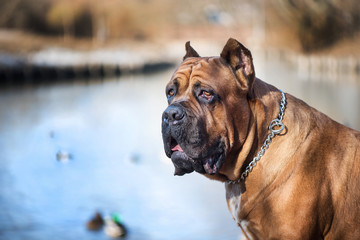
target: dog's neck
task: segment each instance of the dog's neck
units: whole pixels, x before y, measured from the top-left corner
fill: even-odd
[[[242,169],[246,166],[245,170],[243,170],[241,174],[240,179],[236,180],[228,180],[227,183],[232,184],[237,184],[241,182],[239,181],[244,181],[256,166],[257,164],[261,159],[262,158],[269,147],[274,137],[281,134],[284,130],[285,126],[282,121],[285,113],[286,101],[286,97],[284,92],[280,90],[279,91],[281,92],[282,96],[280,104],[280,111],[278,116],[271,121],[268,128],[269,132],[263,144],[260,148],[255,157],[247,164],[243,164]]]
[[[247,205],[253,207],[255,203],[261,198],[271,193],[275,187],[281,185],[282,182],[286,181],[297,164],[293,157],[305,141],[311,131],[313,123],[310,119],[310,114],[318,114],[316,111],[310,108],[304,103],[296,99],[287,93],[287,104],[283,122],[286,128],[282,135],[274,138],[269,148],[253,170],[246,179],[238,184],[225,184],[230,188],[234,188],[230,185],[238,185],[241,189],[242,201],[244,213]],[[247,138],[233,166],[233,172],[227,171],[226,177],[232,176],[236,179],[240,178],[241,173],[248,164],[257,153],[262,145],[268,133],[268,124],[279,114],[279,103],[281,98],[281,94],[278,89],[259,80],[254,83],[258,85],[257,89],[262,88],[269,89],[262,93],[255,92],[250,103],[251,110],[254,118],[251,122]]]
[[[271,121],[278,116],[280,107],[279,105],[282,97],[281,92],[274,87],[258,79],[256,79],[254,83],[254,90],[249,95],[249,104],[250,114],[249,125],[246,138],[241,146],[235,147],[233,151],[230,151],[227,157],[226,162],[217,176],[209,176],[210,178],[222,181],[226,181],[230,180],[235,181],[240,179],[243,172],[259,151],[265,140],[269,132],[268,128]],[[240,127],[245,127],[242,122]]]

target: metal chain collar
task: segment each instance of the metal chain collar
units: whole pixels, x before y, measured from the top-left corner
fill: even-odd
[[[258,153],[249,164],[241,175],[240,179],[236,180],[228,180],[227,183],[230,184],[235,184],[240,182],[241,181],[245,180],[245,179],[257,164],[257,163],[265,153],[269,146],[274,136],[280,134],[285,127],[285,126],[282,122],[283,117],[285,112],[286,102],[286,97],[283,91],[279,89],[282,95],[282,98],[280,104],[280,112],[277,118],[271,121],[271,122],[268,128],[270,132],[267,137],[259,152]]]

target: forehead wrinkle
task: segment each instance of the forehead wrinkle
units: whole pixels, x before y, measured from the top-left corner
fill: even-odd
[[[199,71],[199,69],[202,69],[208,65],[209,65],[209,58],[203,58],[193,64],[192,66],[192,70],[189,77],[189,83],[194,81],[197,79],[195,78],[206,79],[202,76],[204,75],[206,71]]]
[[[188,80],[192,70],[187,67],[185,68],[181,65],[177,70],[172,77],[172,81],[168,84],[170,84],[176,80],[178,83],[178,87],[182,89],[183,87],[187,88],[188,84],[187,78]]]
[[[211,66],[209,64],[205,64],[211,69],[208,71],[203,71],[203,68],[197,68],[193,70],[190,81],[192,85],[195,85],[196,83],[200,83],[201,86],[213,88],[217,88],[218,82],[219,81],[212,81],[213,78],[216,77],[217,74],[212,71],[213,70]]]
[[[208,67],[208,69],[204,71],[202,70],[198,71],[195,69],[193,70],[192,77],[190,84],[193,86],[198,82],[200,82],[200,86],[204,88],[213,90],[215,94],[217,94],[221,99],[225,99],[229,96],[236,93],[236,80],[233,74],[232,70],[225,65],[225,67],[219,60],[218,62],[216,58],[209,62],[203,65]],[[221,68],[225,71],[220,71],[219,68]],[[211,63],[214,62],[214,64]]]
[[[201,82],[206,84],[207,80],[214,77],[216,75],[216,69],[222,65],[221,60],[217,57],[205,57],[201,58],[195,58],[187,60],[180,65],[175,73],[174,72],[173,80],[177,78],[179,83],[179,88],[182,92],[186,92],[190,90],[189,87],[194,85],[194,80],[196,84],[196,79],[201,81]],[[204,68],[208,69],[208,71],[203,71]],[[214,82],[210,85],[214,86]]]
[[[185,67],[181,65],[176,71],[173,76],[173,79],[175,79],[177,75],[184,75],[185,78],[188,78],[190,75],[192,70],[187,67]]]
[[[178,78],[179,88],[183,89],[187,89],[190,84],[191,77],[193,70],[194,66],[196,66],[197,65],[199,61],[188,61],[190,62],[186,62],[179,66],[173,77],[173,80]],[[185,82],[185,85],[182,83]],[[176,77],[179,76],[180,74],[180,77]]]

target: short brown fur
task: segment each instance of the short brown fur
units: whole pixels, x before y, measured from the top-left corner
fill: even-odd
[[[224,57],[203,58],[187,54],[184,61],[174,74],[172,80],[176,79],[180,85],[178,94],[173,102],[187,101],[195,116],[206,116],[206,130],[209,134],[209,138],[220,136],[224,137],[227,151],[226,160],[216,175],[203,174],[207,177],[225,182],[227,204],[234,218],[249,239],[360,239],[360,132],[341,125],[300,100],[287,93],[287,103],[283,121],[287,130],[281,135],[275,137],[264,155],[246,179],[237,184],[229,184],[227,180],[238,180],[245,168],[260,149],[268,133],[268,124],[278,115],[281,94],[278,89],[256,78],[253,70],[251,54],[249,50],[245,64],[240,58],[239,67]],[[210,86],[222,97],[221,103],[209,109],[200,105],[191,92],[192,87],[195,82]],[[223,48],[230,54],[239,54],[239,49],[227,45]],[[236,45],[237,40],[231,39],[229,44]]]

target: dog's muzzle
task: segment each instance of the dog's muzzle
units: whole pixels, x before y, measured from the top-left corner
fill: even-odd
[[[178,124],[184,119],[185,115],[185,113],[183,109],[179,106],[173,105],[171,105],[167,107],[167,108],[164,112],[162,117],[163,119],[163,124],[174,125]]]
[[[162,116],[162,133],[165,152],[167,156],[171,159],[175,167],[175,175],[182,175],[193,172],[194,170],[200,173],[215,174],[219,171],[224,159],[224,147],[221,141],[217,141],[213,146],[207,148],[208,142],[208,135],[202,127],[203,125],[200,120],[194,117],[189,117],[182,105],[178,104],[174,104],[167,107]]]

